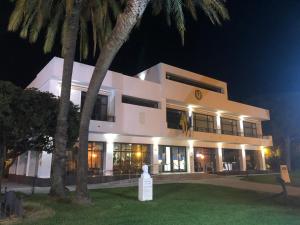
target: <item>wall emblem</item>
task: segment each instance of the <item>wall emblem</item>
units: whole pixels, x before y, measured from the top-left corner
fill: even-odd
[[[202,92],[199,90],[195,90],[195,97],[197,100],[201,100],[202,98]]]

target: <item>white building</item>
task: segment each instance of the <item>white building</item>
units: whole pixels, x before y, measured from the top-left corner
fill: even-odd
[[[109,70],[101,88],[90,124],[88,156],[89,174],[95,177],[104,177],[139,173],[143,163],[151,165],[152,174],[178,172],[186,173],[201,172],[213,173],[227,171],[266,170],[264,148],[272,145],[272,137],[266,137],[262,136],[261,122],[270,119],[268,110],[263,109],[228,100],[227,83],[197,74],[161,63],[140,73],[135,77],[129,77]],[[60,94],[61,80],[63,68],[63,60],[59,58],[53,58],[37,76],[29,86],[58,95]],[[81,107],[94,67],[84,64],[74,63],[71,97],[72,102]],[[29,152],[19,157],[10,170],[10,174],[29,177],[34,175],[37,154]],[[42,153],[38,161],[37,177],[43,179],[49,179],[52,154]],[[191,122],[190,132],[186,135],[180,127],[180,120],[186,118]],[[74,154],[70,151],[68,155],[68,174],[72,174],[75,169]]]

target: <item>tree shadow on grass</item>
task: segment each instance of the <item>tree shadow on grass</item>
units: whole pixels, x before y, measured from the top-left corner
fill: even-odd
[[[126,188],[114,189],[106,188],[108,189],[101,189],[101,192],[107,195],[108,196],[113,196],[118,197],[122,199],[133,200],[137,200],[138,196],[138,189],[136,188],[134,188],[134,190]]]

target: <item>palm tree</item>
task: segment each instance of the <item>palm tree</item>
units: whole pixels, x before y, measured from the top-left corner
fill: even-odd
[[[129,35],[134,27],[141,18],[150,0],[127,0],[124,11],[118,16],[116,23],[112,32],[102,49],[97,61],[89,86],[81,115],[80,129],[79,134],[79,147],[77,173],[76,197],[78,202],[84,202],[89,201],[87,186],[87,172],[88,168],[87,161],[87,156],[89,125],[93,108],[101,85],[114,58],[123,44],[128,38]],[[183,9],[187,9],[196,20],[196,8],[200,7],[213,23],[221,24],[221,19],[229,19],[228,13],[224,5],[224,0],[151,0],[154,14],[165,12],[169,25],[173,19],[184,43],[185,23]]]
[[[87,26],[88,22],[92,22],[93,26],[94,54],[96,50],[97,46],[102,46],[110,33],[112,28],[112,21],[119,13],[120,7],[117,1],[113,0],[104,0],[100,1],[94,0],[45,0],[41,1],[35,0],[15,0],[15,8],[11,15],[9,23],[8,30],[12,31],[16,31],[20,30],[20,36],[23,38],[28,38],[30,42],[36,42],[40,33],[43,28],[47,29],[44,47],[44,52],[47,53],[51,51],[55,42],[57,34],[61,31],[62,53],[64,60],[59,109],[55,139],[55,149],[53,153],[51,180],[51,195],[64,198],[66,195],[64,182],[65,164],[67,140],[68,118],[70,99],[71,83],[74,59],[76,51],[77,38],[79,35],[80,41],[80,54],[81,58],[87,58],[89,51],[89,38],[87,30]],[[112,13],[113,17],[110,16]]]

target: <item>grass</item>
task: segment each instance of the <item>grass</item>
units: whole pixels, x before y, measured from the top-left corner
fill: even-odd
[[[300,206],[294,205],[286,205],[279,199],[270,198],[270,196],[265,194],[228,188],[196,184],[166,184],[162,185],[154,186],[154,201],[148,202],[139,202],[137,199],[137,187],[110,189],[103,189],[91,191],[91,196],[93,200],[93,205],[85,207],[68,203],[62,203],[55,202],[44,195],[39,195],[31,197],[26,197],[24,200],[31,203],[40,204],[42,208],[49,208],[53,210],[49,215],[46,213],[45,218],[31,216],[27,216],[18,224],[29,225],[103,225],[192,225],[266,225],[270,224],[275,225],[300,225]],[[300,202],[298,198],[295,202]]]
[[[245,176],[240,179],[242,180],[254,182],[270,184],[278,184],[278,182],[276,180],[276,176],[279,176],[277,175],[272,174],[270,175],[257,175]],[[291,173],[290,172],[291,185],[296,186],[300,186],[300,171],[295,172]]]

